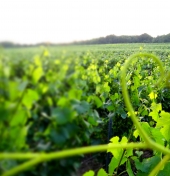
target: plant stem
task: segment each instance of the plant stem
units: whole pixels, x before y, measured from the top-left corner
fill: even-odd
[[[5,154],[1,153],[0,155],[0,159],[23,159],[27,159],[32,157],[34,159],[25,162],[14,168],[9,170],[10,171],[5,172],[2,176],[13,176],[16,174],[38,164],[47,161],[51,161],[49,160],[64,158],[82,154],[105,151],[109,149],[130,148],[147,148],[147,145],[144,143],[130,143],[128,144],[120,144],[106,145],[102,145],[86,147],[71,149],[66,150],[57,152],[48,153],[36,154],[32,153],[27,154],[19,153],[12,154],[8,153]],[[25,158],[24,157],[25,155]]]
[[[128,172],[126,170],[122,172],[119,174],[119,176],[122,175],[122,174]]]
[[[12,176],[19,173],[20,172],[25,170],[31,167],[32,166],[33,166],[41,162],[41,158],[39,157],[34,159],[33,159],[24,163],[19,165],[20,166],[15,167],[12,169],[11,169],[3,174],[1,175],[4,176]]]
[[[46,159],[44,160],[54,159],[63,158],[72,156],[82,154],[92,153],[105,151],[109,149],[117,149],[124,148],[122,149],[139,148],[148,148],[146,144],[144,143],[129,143],[127,144],[108,144],[93,146],[83,147],[71,149],[60,151],[48,153],[0,153],[0,160],[5,159],[16,159],[18,160],[31,159],[39,157],[42,157]]]
[[[158,164],[151,172],[149,175],[150,176],[156,176],[158,173],[166,163],[170,158],[170,155],[165,155],[164,157]]]

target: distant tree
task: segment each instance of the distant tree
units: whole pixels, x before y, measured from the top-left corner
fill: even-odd
[[[14,47],[14,43],[6,41],[2,42],[1,41],[0,45],[5,48],[12,47]]]
[[[129,36],[125,35],[119,36],[113,35],[109,35],[105,37],[102,37],[90,40],[77,42],[73,44],[104,44],[121,43],[152,43],[154,38],[151,36],[145,33],[144,34],[137,36],[139,35],[133,36]]]
[[[152,43],[153,38],[149,35],[145,33],[143,34],[138,37],[139,43]]]
[[[168,34],[164,36],[164,42],[170,42],[170,34]]]

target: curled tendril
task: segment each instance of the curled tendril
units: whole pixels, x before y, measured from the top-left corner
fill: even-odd
[[[126,79],[126,73],[129,66],[134,59],[137,59],[143,57],[147,58],[151,58],[158,64],[160,71],[161,74],[159,79],[155,86],[159,86],[162,81],[164,81],[164,78],[166,78],[166,86],[170,86],[170,72],[168,73],[166,77],[165,76],[164,68],[162,63],[160,59],[154,55],[153,54],[145,53],[140,53],[138,54],[132,55],[127,61],[123,67],[121,75],[121,81],[122,91],[125,103],[128,110],[130,112],[130,116],[133,122],[136,126],[140,134],[143,138],[148,147],[149,148],[157,150],[167,154],[165,158],[163,163],[159,163],[149,175],[150,176],[154,176],[161,168],[161,166],[165,164],[170,157],[170,150],[159,144],[151,140],[149,136],[147,134],[143,129],[140,124],[135,114],[134,110],[130,101],[130,98],[127,90]]]
[[[129,95],[127,90],[126,81],[126,73],[128,68],[132,62],[133,60],[133,62],[140,58],[144,57],[146,58],[150,58],[154,59],[154,61],[158,64],[160,71],[161,75],[159,80],[158,81],[155,86],[157,86],[163,81],[165,76],[164,69],[163,65],[159,58],[158,59],[155,55],[147,53],[139,53],[134,55],[133,55],[130,57],[129,58],[123,67],[121,75],[121,82],[123,94],[124,100],[127,108],[131,116],[131,118],[134,124],[135,124],[143,138],[146,143],[150,143],[150,140],[148,136],[144,130],[142,128],[139,122],[138,121],[136,116],[134,110],[130,101]]]
[[[167,72],[165,83],[166,87],[170,88],[170,71],[168,71],[168,74]]]

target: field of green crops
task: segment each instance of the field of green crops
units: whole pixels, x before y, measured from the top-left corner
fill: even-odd
[[[170,172],[170,88],[170,44],[116,44],[114,45],[68,46],[6,49],[0,48],[0,175],[5,176],[81,176],[112,176],[149,176],[167,176]],[[140,53],[130,60],[125,77],[122,73],[125,68],[124,64],[128,64],[128,58],[137,53]],[[128,99],[122,85],[123,80],[126,81],[126,87],[130,101],[125,104],[124,100]],[[131,101],[132,111],[128,105]],[[162,62],[157,61],[157,56]],[[137,122],[133,120],[134,116]]]

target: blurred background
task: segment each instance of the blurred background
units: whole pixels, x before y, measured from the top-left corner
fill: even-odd
[[[169,24],[170,18],[169,12],[170,6],[168,0],[128,0],[97,0],[88,1],[84,0],[64,0],[60,1],[50,0],[1,0],[0,5],[0,42],[8,41],[20,44],[35,44],[43,42],[50,43],[68,43],[76,41],[87,40],[101,37],[105,37],[108,35],[139,35],[146,33],[154,37],[161,35],[169,34],[170,28]]]

